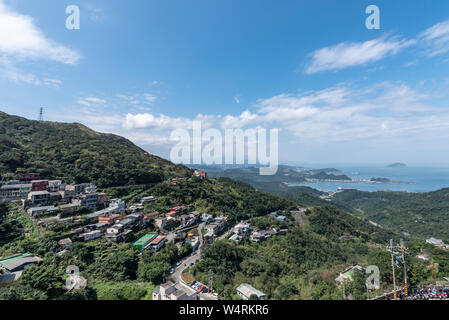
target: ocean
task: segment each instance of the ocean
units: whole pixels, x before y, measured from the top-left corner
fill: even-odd
[[[308,186],[319,190],[328,191],[338,191],[339,187],[346,189],[354,189],[373,192],[382,190],[395,191],[418,192],[426,192],[438,190],[444,188],[449,188],[449,166],[445,167],[440,167],[408,166],[404,168],[392,168],[384,166],[374,166],[360,165],[358,166],[340,165],[313,166],[313,168],[334,168],[340,170],[345,174],[354,179],[387,178],[391,180],[405,182],[407,183],[377,183],[371,184],[360,182],[343,183],[339,182],[318,182],[302,184],[296,184],[290,186]]]

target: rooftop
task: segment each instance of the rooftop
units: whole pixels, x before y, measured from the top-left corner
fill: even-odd
[[[159,235],[156,233],[148,233],[146,234],[134,242],[133,246],[139,246],[137,245],[143,246],[149,242],[151,241]]]
[[[264,296],[266,295],[262,292],[256,289],[250,285],[246,283],[242,283],[237,289],[237,291],[241,292],[244,296],[249,297],[254,294],[258,296],[259,297]]]

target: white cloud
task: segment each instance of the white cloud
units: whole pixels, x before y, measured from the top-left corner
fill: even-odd
[[[434,56],[445,53],[449,51],[449,20],[445,21],[437,24],[429,28],[420,34],[419,37],[426,42],[426,43],[430,48],[428,52],[428,56]]]
[[[79,98],[77,102],[82,105],[89,107],[98,106],[103,106],[107,104],[107,101],[103,99],[94,97],[87,97],[85,98]]]
[[[42,31],[37,27],[32,17],[13,12],[0,0],[0,53],[9,56],[22,59],[47,59],[65,64],[76,64],[81,57],[79,53],[46,37]]]
[[[104,9],[100,7],[96,7],[91,4],[89,4],[88,3],[87,8],[89,15],[90,20],[91,20],[94,22],[103,22],[105,19],[105,14]]]
[[[447,130],[449,126],[449,111],[445,108],[440,108],[430,105],[427,101],[432,95],[417,92],[405,85],[384,82],[371,87],[355,89],[339,87],[303,94],[283,94],[259,101],[257,115],[258,120],[268,122],[272,126],[276,123],[299,140],[322,144],[334,142],[351,141],[383,137],[384,138],[391,138],[399,136],[416,135],[420,132],[429,132],[438,128]]]
[[[154,103],[157,99],[157,96],[154,95],[149,93],[145,93],[141,94],[120,94],[116,96],[127,103],[137,106],[140,105],[150,105]]]
[[[45,86],[53,88],[60,88],[63,84],[62,80],[49,78],[39,79],[39,77],[31,73],[24,72],[16,67],[10,60],[3,56],[4,57],[0,57],[0,77],[7,80],[19,83],[24,83],[39,86]]]
[[[231,115],[228,115],[224,116],[221,124],[222,128],[227,129],[242,128],[258,121],[260,117],[256,114],[252,113],[248,110],[246,110],[240,115],[236,117]]]
[[[310,54],[311,58],[311,62],[307,66],[305,70],[306,74],[312,74],[324,71],[335,71],[347,68],[366,64],[378,61],[388,56],[395,55],[405,48],[415,43],[415,40],[406,40],[395,37],[390,38],[384,37],[364,42],[346,42],[338,44],[334,46],[322,48]]]

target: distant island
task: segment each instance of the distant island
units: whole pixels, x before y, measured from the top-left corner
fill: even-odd
[[[394,163],[387,166],[387,167],[392,168],[404,168],[408,166],[404,163],[401,163],[397,162],[399,163]]]
[[[388,179],[389,178],[372,178],[371,177],[370,182],[381,183],[393,183],[408,184],[408,182],[401,181]]]

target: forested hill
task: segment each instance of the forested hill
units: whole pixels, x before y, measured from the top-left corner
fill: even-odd
[[[102,187],[124,185],[129,182],[131,178],[138,184],[143,184],[161,181],[169,177],[176,177],[189,176],[191,173],[190,169],[149,154],[126,139],[117,135],[98,133],[78,123],[64,123],[32,121],[21,117],[9,115],[0,111],[0,172],[3,180],[14,179],[18,173],[38,173],[41,177],[58,179],[62,179],[67,182],[84,182],[91,181]]]
[[[354,190],[348,190],[335,195],[333,201],[337,204],[349,206],[355,209],[354,213],[371,220],[384,226],[398,231],[409,232],[412,236],[425,237],[434,237],[449,240],[448,232],[449,226],[449,189],[443,189],[437,191],[425,193],[387,192],[382,191],[378,192],[366,192]]]

